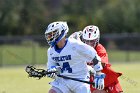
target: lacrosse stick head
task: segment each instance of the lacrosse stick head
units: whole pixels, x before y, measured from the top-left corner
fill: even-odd
[[[39,79],[45,76],[46,76],[45,71],[44,69],[37,69],[34,67],[30,65],[26,66],[25,70],[28,74],[29,77],[39,78]]]

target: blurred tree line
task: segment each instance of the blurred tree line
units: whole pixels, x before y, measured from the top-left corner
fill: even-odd
[[[97,25],[103,33],[120,33],[124,32],[129,33],[139,33],[140,31],[140,1],[138,0],[60,0],[62,1],[56,0],[0,0],[0,35],[31,35],[44,34],[47,25],[51,22],[61,20],[63,21],[67,21],[70,28],[70,33],[74,32],[75,31],[81,30],[86,26],[92,24]]]

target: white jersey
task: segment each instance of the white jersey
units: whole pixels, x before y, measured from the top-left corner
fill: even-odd
[[[49,48],[48,51],[48,59],[47,68],[50,68],[52,66],[59,66],[61,67],[61,71],[60,74],[63,75],[76,78],[86,78],[89,74],[87,66],[87,63],[85,62],[89,62],[93,60],[96,55],[96,51],[91,46],[84,44],[84,43],[77,40],[76,39],[68,38],[65,45],[63,49],[59,50],[58,51],[56,47]]]

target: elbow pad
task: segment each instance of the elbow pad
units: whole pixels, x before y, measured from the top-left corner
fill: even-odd
[[[94,69],[95,71],[99,71],[103,69],[101,62],[101,59],[97,54],[93,60]]]
[[[95,65],[94,66],[94,70],[97,71],[101,71],[103,68],[101,62],[99,62]]]

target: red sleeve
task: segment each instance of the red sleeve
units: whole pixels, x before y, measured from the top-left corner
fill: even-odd
[[[98,44],[95,49],[97,52],[97,53],[101,58],[102,63],[109,64],[108,59],[108,55],[105,48],[100,44]]]

